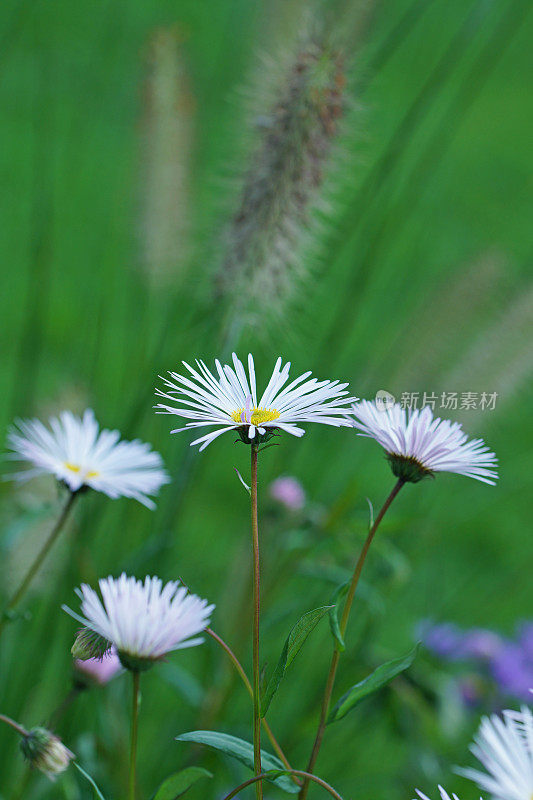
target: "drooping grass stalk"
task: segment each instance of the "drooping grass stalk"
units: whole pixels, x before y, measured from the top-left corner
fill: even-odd
[[[299,776],[304,778],[308,781],[312,781],[316,783],[326,790],[332,796],[338,800],[343,800],[333,787],[324,780],[308,772],[300,770],[286,770],[293,776]],[[232,800],[240,791],[249,786],[262,780],[267,777],[267,773],[263,773],[250,779],[249,779],[233,790],[222,799],[225,800]]]
[[[66,502],[58,519],[47,539],[35,558],[22,581],[5,608],[3,617],[0,621],[0,636],[10,618],[10,613],[13,611],[25,594],[45,559],[58,537],[67,519],[78,494],[77,492],[70,492]]]
[[[251,517],[253,560],[253,736],[254,758],[254,771],[256,776],[261,775],[261,726],[260,703],[260,669],[259,665],[260,623],[260,558],[257,501],[257,483],[258,447],[255,443],[250,446],[251,454]],[[258,780],[256,784],[256,794],[257,800],[262,800],[263,795],[262,786],[262,781]]]
[[[245,672],[236,655],[225,641],[216,633],[208,627],[205,632],[218,643],[222,647],[229,657],[242,680],[250,696],[253,701],[253,688]],[[275,751],[287,770],[293,772],[289,762],[277,740],[265,717],[260,720]],[[300,784],[300,782],[297,778],[293,778],[295,783]]]
[[[129,789],[128,800],[135,800],[136,794],[136,757],[137,749],[138,727],[139,697],[140,675],[139,671],[132,671],[132,710],[131,729],[130,752]]]
[[[398,479],[382,507],[370,529],[355,567],[348,590],[342,616],[339,626],[342,638],[344,638],[354,597],[368,552],[378,528],[386,512],[404,484],[404,480]],[[327,722],[335,679],[341,651],[336,643],[334,649],[325,688],[318,727],[307,769],[307,773],[313,773],[324,735]],[[302,788],[299,795],[299,800],[306,800],[309,788],[309,778],[305,778]]]

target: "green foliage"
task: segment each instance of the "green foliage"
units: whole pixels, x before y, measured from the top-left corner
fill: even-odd
[[[340,720],[365,698],[377,691],[411,666],[419,650],[419,644],[405,656],[392,660],[381,665],[368,676],[350,688],[341,698],[329,714],[328,723]]]
[[[261,699],[261,716],[265,716],[272,700],[284,676],[287,669],[292,663],[309,635],[316,626],[322,617],[331,610],[331,606],[323,606],[306,613],[298,621],[291,630],[286,640],[276,667],[266,687]]]
[[[207,770],[200,767],[188,767],[168,777],[161,785],[153,797],[153,800],[176,800],[183,795],[198,781],[203,778],[213,778],[212,774]]]
[[[254,767],[254,756],[252,744],[237,737],[212,731],[193,731],[176,737],[176,741],[204,744],[241,762],[252,771]],[[284,765],[277,757],[261,749],[262,765],[265,771],[274,770],[278,772],[285,773]],[[269,779],[278,787],[289,793],[298,793],[298,786],[285,774],[280,774]]]

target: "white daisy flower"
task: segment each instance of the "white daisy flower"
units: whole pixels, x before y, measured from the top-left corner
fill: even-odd
[[[364,400],[351,407],[354,417],[353,426],[360,431],[359,435],[374,438],[386,451],[393,473],[399,478],[407,482],[416,482],[433,473],[445,471],[461,474],[494,485],[497,475],[496,471],[497,459],[481,439],[468,440],[459,423],[434,417],[431,408],[427,406],[419,410],[403,409],[398,403],[386,408],[369,401]]]
[[[87,409],[81,419],[68,411],[62,412],[59,418],[54,417],[50,419],[51,430],[38,420],[19,420],[9,433],[8,443],[13,452],[11,458],[30,462],[34,468],[18,473],[14,478],[27,479],[48,472],[65,483],[73,493],[85,487],[100,491],[114,499],[122,496],[134,498],[149,508],[156,508],[148,496],[157,494],[161,486],[170,480],[163,467],[162,457],[147,444],[138,440],[130,441],[121,440],[119,431],[100,430],[92,410]]]
[[[450,796],[444,788],[440,784],[438,787],[440,794],[441,800],[460,800],[455,793]],[[416,788],[416,793],[421,800],[430,800],[428,797],[417,789]]]
[[[482,789],[488,792],[497,800],[530,800],[533,796],[533,717],[530,708],[523,706],[521,712],[503,711],[503,719],[495,715],[483,718],[478,732],[470,749],[485,768],[486,772],[471,768],[457,769],[458,773],[474,781]]]
[[[115,647],[123,666],[137,671],[145,669],[171,651],[199,645],[204,640],[196,635],[207,627],[214,606],[192,594],[177,581],[170,581],[164,586],[158,577],[146,577],[144,583],[123,573],[118,579],[108,578],[99,581],[102,601],[96,591],[84,583],[76,592],[80,598],[83,618],[64,606],[64,610],[84,625],[108,641]]]
[[[249,444],[266,442],[278,429],[299,437],[305,432],[300,423],[316,422],[334,426],[349,426],[350,404],[358,398],[348,397],[347,383],[310,378],[311,372],[306,372],[288,384],[290,361],[282,367],[282,359],[278,358],[267,386],[258,402],[253,355],[248,355],[248,376],[241,362],[233,352],[233,368],[215,361],[216,375],[209,370],[203,361],[196,360],[197,370],[182,361],[190,376],[169,372],[170,379],[163,378],[166,390],[156,390],[157,395],[171,401],[172,405],[157,404],[158,413],[174,414],[193,421],[170,432],[175,433],[194,428],[217,426],[214,430],[193,441],[191,445],[200,444],[200,451],[226,431],[237,430],[242,441]]]

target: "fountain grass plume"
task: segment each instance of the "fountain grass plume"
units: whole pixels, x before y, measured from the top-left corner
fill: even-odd
[[[229,301],[229,328],[235,328],[235,318],[240,319],[240,327],[266,316],[265,311],[279,319],[306,276],[303,266],[302,249],[309,233],[313,212],[322,205],[322,192],[333,145],[339,133],[339,123],[345,109],[345,72],[342,52],[323,38],[315,35],[305,39],[279,83],[277,95],[268,112],[255,116],[259,140],[245,175],[238,208],[229,227],[225,257],[216,278],[218,294]]]

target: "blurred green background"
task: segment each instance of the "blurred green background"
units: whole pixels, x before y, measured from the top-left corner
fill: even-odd
[[[0,395],[2,430],[16,417],[93,407],[101,424],[154,443],[174,476],[152,513],[131,501],[86,495],[70,527],[23,604],[29,615],[8,628],[0,654],[0,709],[28,726],[46,721],[70,688],[72,623],[59,606],[74,603],[73,586],[121,570],[183,580],[218,606],[212,624],[250,668],[248,504],[232,467],[247,475],[249,453],[227,435],[196,456],[186,435],[168,436],[174,420],[152,413],[157,375],[197,356],[209,361],[223,350],[220,321],[224,302],[213,289],[223,256],[226,231],[256,139],[249,108],[260,114],[263,84],[273,83],[258,55],[290,54],[309,14],[334,32],[346,50],[348,107],[338,145],[342,167],[330,175],[331,209],[323,222],[310,219],[315,250],[302,287],[283,313],[283,323],[249,326],[233,344],[242,357],[253,350],[260,380],[266,380],[278,354],[292,361],[294,374],[311,369],[321,378],[343,378],[361,398],[389,392],[498,392],[495,410],[444,411],[491,445],[500,458],[501,479],[495,488],[451,474],[406,488],[388,516],[369,562],[338,678],[337,697],[379,661],[410,650],[419,619],[430,617],[509,632],[532,611],[530,499],[533,434],[527,402],[531,394],[533,309],[531,156],[532,92],[530,50],[533,16],[528,0],[376,0],[318,3],[236,0],[210,2],[5,0],[0,9],[1,218],[0,255],[2,261]],[[265,600],[262,653],[272,668],[289,628],[302,613],[326,602],[353,562],[366,530],[369,497],[377,507],[393,481],[378,446],[345,430],[314,427],[300,441],[288,436],[263,455],[261,466]],[[409,677],[398,681],[328,730],[317,770],[347,798],[411,798],[415,786],[434,794],[437,781],[466,798],[476,790],[452,774],[452,765],[469,761],[466,747],[478,720],[438,704],[442,676],[421,654]],[[190,798],[217,798],[248,776],[243,766],[172,739],[184,731],[207,727],[250,738],[251,703],[220,652],[210,640],[203,647],[175,655],[144,678],[139,755],[140,797],[148,798],[166,775],[191,762],[206,765],[216,778],[190,791]],[[84,693],[60,720],[57,730],[110,799],[124,797],[127,759],[129,685],[121,676],[106,688]],[[330,649],[329,627],[322,622],[294,664],[272,705],[269,719],[294,766],[304,767],[311,746]],[[58,512],[57,488],[45,478],[20,487],[2,483],[2,585],[5,598]],[[90,790],[72,770],[54,786],[39,774],[28,777],[11,731],[0,729],[0,798],[89,798]],[[265,488],[279,473],[298,476],[310,501],[305,512],[293,516],[275,507]],[[278,789],[267,787],[265,798],[282,796]]]

